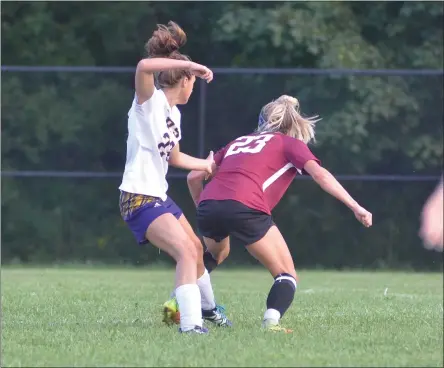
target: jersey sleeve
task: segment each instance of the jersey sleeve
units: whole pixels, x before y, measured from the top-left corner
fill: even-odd
[[[174,106],[174,107],[172,110],[171,118],[174,123],[174,135],[178,141],[180,141],[182,137],[181,132],[181,113],[177,106]]]
[[[295,168],[301,170],[305,175],[304,166],[309,160],[314,160],[320,165],[321,163],[319,159],[313,154],[305,143],[297,139],[285,136],[283,142],[284,153],[287,160],[295,166]]]
[[[159,104],[159,91],[155,89],[152,96],[142,104],[138,103],[136,93],[133,101],[133,105],[128,115],[129,119],[129,123],[128,126],[129,130],[133,132],[137,138],[141,146],[147,149],[152,149],[154,144],[153,137],[153,130],[156,129],[153,125],[149,115],[152,114],[155,108],[156,104]],[[146,124],[144,123],[145,119],[140,119],[140,116],[146,116],[149,122]]]

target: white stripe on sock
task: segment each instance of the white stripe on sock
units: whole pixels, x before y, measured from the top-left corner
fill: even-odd
[[[292,282],[295,288],[297,288],[297,284],[295,279],[293,277],[289,276],[282,276],[278,277],[275,281],[275,282],[284,280],[288,280]]]

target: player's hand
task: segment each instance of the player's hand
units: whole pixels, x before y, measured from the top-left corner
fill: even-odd
[[[190,69],[193,74],[198,77],[205,80],[208,83],[212,81],[213,77],[213,72],[208,68],[207,67],[197,63],[193,62],[191,62]]]
[[[357,208],[353,210],[354,214],[358,221],[360,221],[365,227],[369,227],[372,226],[372,214],[361,206],[357,206]]]
[[[205,170],[206,172],[205,180],[208,180],[209,176],[210,178],[213,172],[213,167],[215,164],[214,159],[214,155],[213,151],[210,151],[210,152],[207,158],[206,157],[207,165],[207,166]]]

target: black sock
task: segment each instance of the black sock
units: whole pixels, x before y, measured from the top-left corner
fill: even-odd
[[[209,273],[211,273],[218,265],[217,261],[213,258],[212,254],[207,250],[206,250],[203,255],[203,259],[204,265],[208,272]]]
[[[285,313],[288,309],[293,301],[296,288],[296,281],[292,275],[286,273],[282,273],[275,277],[275,281],[269,293],[266,304],[267,309],[274,309],[280,312],[281,318]]]

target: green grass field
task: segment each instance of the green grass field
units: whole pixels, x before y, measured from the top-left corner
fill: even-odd
[[[294,329],[294,334],[277,334],[263,331],[259,328],[272,278],[265,271],[254,269],[239,271],[216,270],[212,277],[218,301],[225,306],[235,325],[232,329],[218,329],[210,325],[210,336],[180,335],[176,328],[162,325],[160,312],[162,303],[169,297],[173,282],[173,270],[136,269],[23,269],[3,268],[1,273],[2,301],[2,366],[177,366],[256,366],[425,366],[443,367],[443,283],[441,274],[337,272],[299,271],[300,282],[294,303],[283,320],[284,326]]]

